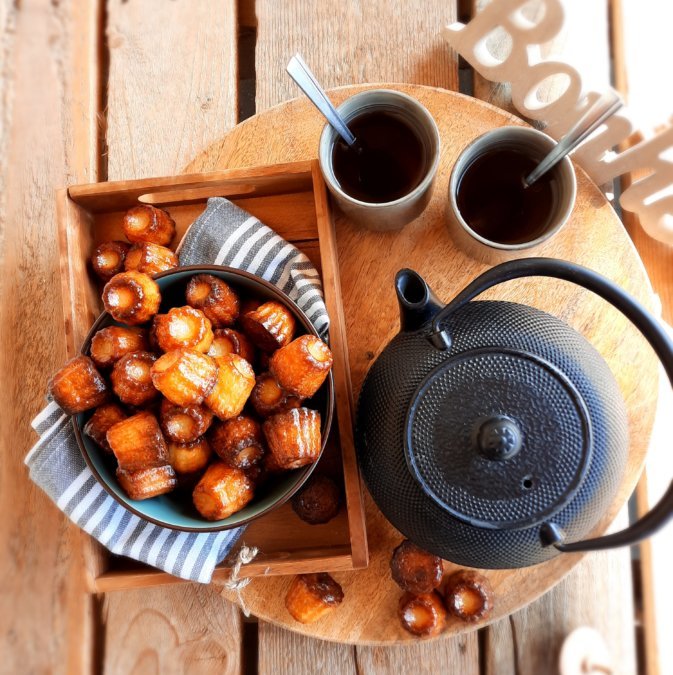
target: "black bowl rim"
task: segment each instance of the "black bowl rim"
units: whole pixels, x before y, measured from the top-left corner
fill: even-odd
[[[99,473],[88,453],[76,415],[72,415],[72,424],[79,449],[85,462],[92,472],[97,481],[118,504],[144,521],[171,530],[204,534],[229,530],[244,526],[283,505],[304,485],[316,467],[325,449],[332,426],[335,399],[333,374],[330,369],[327,380],[327,413],[322,438],[320,452],[315,462],[303,468],[303,473],[295,485],[277,500],[262,511],[256,514],[231,525],[206,527],[190,527],[174,525],[148,516],[121,500]],[[228,266],[210,265],[190,265],[171,269],[152,276],[156,280],[187,272],[197,273],[223,272],[243,277],[269,291],[290,308],[309,333],[320,337],[317,331],[306,315],[290,297],[274,285],[262,278],[249,272]],[[80,349],[80,354],[87,355],[91,340],[101,323],[112,316],[104,310],[93,323]]]

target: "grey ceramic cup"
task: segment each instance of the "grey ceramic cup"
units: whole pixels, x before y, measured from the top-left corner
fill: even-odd
[[[556,145],[556,141],[542,132],[528,127],[505,126],[489,131],[477,138],[462,151],[453,167],[449,182],[448,209],[448,221],[454,241],[471,256],[484,262],[495,263],[516,257],[524,257],[537,254],[536,249],[560,230],[569,218],[574,206],[576,195],[576,182],[575,173],[571,162],[567,156],[555,168],[560,186],[560,196],[554,213],[546,230],[536,238],[526,242],[509,244],[488,240],[473,230],[463,218],[457,204],[457,191],[462,177],[469,166],[481,155],[496,148],[503,149],[510,148],[525,152],[534,159],[540,160]]]
[[[376,109],[394,111],[402,116],[418,133],[425,149],[425,169],[424,176],[419,185],[402,197],[393,201],[381,203],[373,203],[361,201],[352,197],[342,190],[334,174],[332,163],[332,149],[339,136],[329,125],[324,126],[319,145],[319,162],[323,177],[335,201],[346,215],[355,223],[368,229],[384,231],[399,230],[421,214],[429,202],[440,156],[440,138],[436,123],[425,107],[408,95],[393,90],[378,89],[367,91],[354,95],[339,106],[338,111],[347,122],[363,112]]]

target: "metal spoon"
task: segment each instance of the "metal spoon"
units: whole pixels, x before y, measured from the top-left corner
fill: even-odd
[[[345,122],[329,99],[311,71],[300,55],[296,54],[290,60],[285,70],[326,119],[348,146],[352,146],[357,140],[348,128]]]
[[[529,187],[558,163],[564,157],[581,143],[607,119],[623,106],[623,101],[619,94],[613,90],[609,90],[598,99],[594,103],[548,154],[544,157],[538,165],[529,175],[524,178],[524,187]]]

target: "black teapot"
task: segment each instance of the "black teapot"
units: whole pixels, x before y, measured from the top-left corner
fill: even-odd
[[[613,501],[624,474],[628,450],[627,413],[615,379],[601,356],[582,336],[556,317],[534,308],[513,302],[471,300],[495,284],[520,277],[545,276],[571,281],[591,290],[620,309],[641,331],[657,353],[673,383],[673,343],[659,324],[636,300],[606,278],[586,268],[561,260],[533,258],[506,262],[482,274],[443,308],[420,276],[410,269],[400,270],[395,281],[401,315],[401,329],[372,366],[363,385],[357,410],[356,445],[361,469],[373,499],[390,522],[412,541],[437,555],[461,565],[482,568],[513,568],[538,564],[564,551],[588,551],[635,543],[665,523],[673,512],[673,485],[650,513],[624,531],[593,539],[581,540],[596,526]]]

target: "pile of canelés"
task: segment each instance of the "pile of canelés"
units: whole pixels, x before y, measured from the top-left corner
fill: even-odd
[[[296,335],[296,323],[292,311],[282,303],[245,296],[216,275],[196,274],[186,284],[184,304],[160,314],[161,294],[153,275],[178,266],[176,255],[168,247],[175,234],[175,224],[167,212],[144,204],[131,209],[124,215],[123,230],[130,243],[115,240],[98,245],[91,259],[92,268],[105,283],[102,296],[105,309],[118,324],[104,327],[93,335],[88,355],[81,355],[68,362],[50,381],[50,393],[68,415],[95,409],[83,430],[103,451],[115,455],[119,484],[132,500],[143,500],[167,493],[179,486],[189,486],[195,508],[208,521],[225,519],[252,501],[256,487],[274,473],[298,468],[316,462],[321,448],[321,413],[305,405],[324,383],[334,360],[327,345],[313,334]]]

